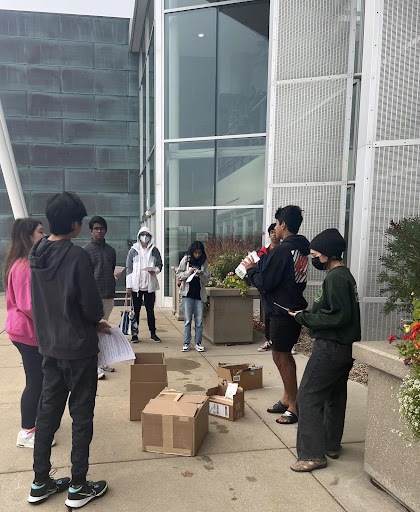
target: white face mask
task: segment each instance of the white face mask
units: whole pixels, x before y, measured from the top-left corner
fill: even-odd
[[[140,237],[140,241],[144,243],[146,243],[150,241],[151,239],[152,238],[148,235],[141,235]]]

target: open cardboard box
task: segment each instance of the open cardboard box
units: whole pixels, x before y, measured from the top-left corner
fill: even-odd
[[[208,389],[207,394],[209,397],[209,414],[215,416],[226,419],[233,422],[244,416],[244,392],[242,387],[238,387],[236,394],[231,398],[227,398],[225,397],[227,386],[220,386]]]
[[[237,383],[244,391],[249,390],[262,388],[263,384],[262,367],[255,367],[247,363],[243,364],[238,364],[220,363],[217,369],[218,377],[218,385],[225,385],[228,383],[233,382]]]
[[[158,396],[147,404],[142,413],[142,447],[143,451],[188,456],[195,456],[208,431],[209,400],[207,396],[184,394],[166,387]]]
[[[130,393],[130,420],[135,421],[140,421],[142,411],[149,401],[157,396],[168,384],[167,377],[167,367],[165,363],[163,353],[136,353],[136,358],[131,366]]]

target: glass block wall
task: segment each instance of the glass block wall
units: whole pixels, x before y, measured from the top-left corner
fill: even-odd
[[[129,240],[135,238],[139,227],[139,193],[138,56],[128,51],[128,19],[10,11],[2,11],[0,15],[0,95],[29,213],[42,221],[48,232],[48,225],[44,215],[46,200],[50,194],[64,190],[77,192],[84,201],[88,214],[82,233],[75,243],[82,245],[89,241],[88,218],[96,214],[103,216],[108,222],[107,240],[117,251],[117,264],[124,264]],[[13,217],[3,178],[0,172],[0,262],[3,262]]]

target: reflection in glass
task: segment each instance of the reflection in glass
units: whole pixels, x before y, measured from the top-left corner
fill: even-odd
[[[248,133],[264,133],[266,129],[268,54],[269,1],[263,1],[219,7],[218,24],[218,101],[217,134],[222,135]]]
[[[174,207],[183,206],[209,206],[214,204],[214,141],[208,142],[200,142],[170,143],[165,145],[165,206],[170,206]]]
[[[171,266],[177,266],[191,243],[196,240],[206,241],[214,236],[226,236],[234,232],[237,236],[258,235],[262,233],[263,209],[251,208],[247,209],[219,210],[199,210],[165,211],[165,253],[164,257],[165,273],[164,291],[166,296],[172,296],[172,281]]]
[[[145,213],[149,206],[147,202],[147,177],[146,168],[142,175],[141,180],[142,180],[143,198],[143,208],[141,213],[142,217],[143,217]]]
[[[148,61],[149,71],[149,139],[148,150],[150,154],[154,146],[154,131],[155,127],[154,118],[154,63],[154,32],[150,41]]]
[[[165,18],[165,138],[176,138],[210,136],[215,134],[215,109],[216,45],[216,20],[217,10],[213,8],[169,14]]]
[[[146,162],[147,157],[146,152],[146,136],[147,132],[146,117],[146,72],[143,76],[141,84],[141,90],[140,94],[141,98],[142,133],[142,146],[143,150],[142,157],[142,169]]]
[[[264,196],[265,154],[265,137],[259,138],[251,138],[224,140],[217,141],[217,169],[216,192],[216,206],[227,205],[231,206],[236,205],[242,205],[263,204]]]
[[[149,178],[150,184],[149,182],[150,190],[150,207],[153,207],[155,203],[155,153],[154,150],[150,158],[149,165],[150,170],[149,172],[150,180]]]

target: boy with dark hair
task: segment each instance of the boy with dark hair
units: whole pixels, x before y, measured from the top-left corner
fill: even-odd
[[[80,234],[83,219],[87,214],[83,203],[76,194],[64,192],[50,197],[47,203],[46,213],[51,233],[49,238],[43,238],[34,245],[30,253],[31,279],[33,314],[36,337],[43,360],[43,386],[37,419],[34,452],[34,468],[35,476],[28,499],[30,503],[36,504],[49,498],[52,494],[68,490],[68,498],[65,503],[68,507],[79,508],[96,498],[103,496],[108,488],[106,481],[87,482],[89,447],[93,432],[93,417],[97,384],[98,332],[109,333],[107,322],[100,322],[103,316],[102,302],[94,278],[92,261],[86,251],[72,244],[71,240]],[[70,414],[72,418],[72,478],[52,479],[49,475],[51,467],[50,459],[52,439],[59,427],[68,397]]]
[[[300,336],[301,326],[294,318],[288,315],[288,310],[294,311],[306,309],[307,303],[303,296],[303,292],[306,287],[309,246],[308,240],[304,237],[297,234],[303,219],[301,210],[298,206],[290,205],[283,208],[279,208],[275,214],[276,222],[275,230],[276,237],[283,242],[270,252],[264,268],[259,269],[255,263],[246,259],[243,263],[252,282],[257,288],[263,291],[267,308],[267,312],[270,316],[270,336],[272,343],[272,349],[273,359],[280,373],[284,387],[284,394],[280,401],[266,411],[283,415],[275,421],[280,424],[292,424],[298,422],[296,407],[297,384],[295,360],[290,352]]]
[[[272,250],[280,244],[280,240],[277,239],[275,229],[275,223],[272,223],[268,228],[268,233],[270,240],[270,244],[262,247],[257,253],[260,259],[257,266],[260,270],[264,268],[269,254]],[[265,352],[271,350],[270,331],[270,316],[268,316],[267,309],[266,305],[264,303],[265,327],[265,341],[258,349],[259,352]],[[264,294],[262,290],[259,290],[261,294],[261,302],[265,303],[264,302]]]
[[[108,320],[113,308],[116,284],[116,280],[121,274],[114,276],[114,272],[116,264],[116,250],[105,242],[105,236],[107,232],[107,223],[105,219],[99,216],[94,216],[89,222],[89,227],[92,237],[91,242],[82,247],[87,251],[91,258],[93,263],[95,280],[102,300],[104,311],[103,319]],[[114,371],[114,368],[105,365],[98,367],[98,379],[103,379],[105,376],[104,371]]]

